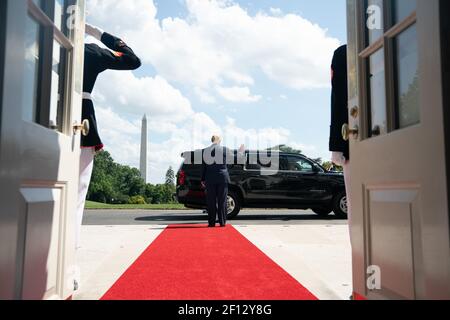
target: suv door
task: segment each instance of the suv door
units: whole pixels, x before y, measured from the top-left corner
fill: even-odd
[[[259,160],[259,154],[247,154],[246,164],[244,168],[242,183],[242,186],[246,194],[246,202],[258,205],[270,204],[275,206],[286,202],[287,199],[286,194],[287,187],[285,184],[284,186],[285,180],[280,170],[275,170],[271,172],[264,167],[265,174],[262,174],[263,166]]]
[[[286,185],[286,196],[289,203],[294,204],[319,204],[324,202],[328,202],[332,200],[332,191],[326,177],[325,172],[318,166],[311,161],[303,157],[298,156],[288,155],[283,169],[283,175],[285,180],[284,185]]]

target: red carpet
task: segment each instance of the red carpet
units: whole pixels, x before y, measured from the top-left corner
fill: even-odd
[[[209,228],[197,225],[169,226],[121,277],[104,296],[101,300],[317,300],[314,296],[285,271],[231,226],[224,228]]]

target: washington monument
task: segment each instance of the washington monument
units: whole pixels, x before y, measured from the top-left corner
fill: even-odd
[[[147,118],[145,114],[142,121],[141,146],[140,165],[140,170],[142,178],[144,179],[145,183],[147,183],[147,159],[148,155],[147,151],[148,141],[147,120]]]

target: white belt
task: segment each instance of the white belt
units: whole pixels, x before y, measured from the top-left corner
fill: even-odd
[[[92,98],[91,94],[87,92],[83,92],[82,96],[84,100],[85,99],[88,100],[92,100]]]

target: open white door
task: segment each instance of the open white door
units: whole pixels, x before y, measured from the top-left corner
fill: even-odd
[[[75,214],[78,184],[80,132],[74,133],[74,123],[80,123],[84,45],[84,0],[5,0],[1,2],[0,57],[1,97],[0,176],[0,200],[2,204],[0,216],[0,299],[69,299],[73,291],[74,255],[74,236]]]
[[[450,299],[450,252],[448,188],[446,165],[444,121],[440,17],[440,0],[434,0],[348,0],[349,58],[349,120],[351,147],[351,192],[354,290],[357,298],[382,299]]]

